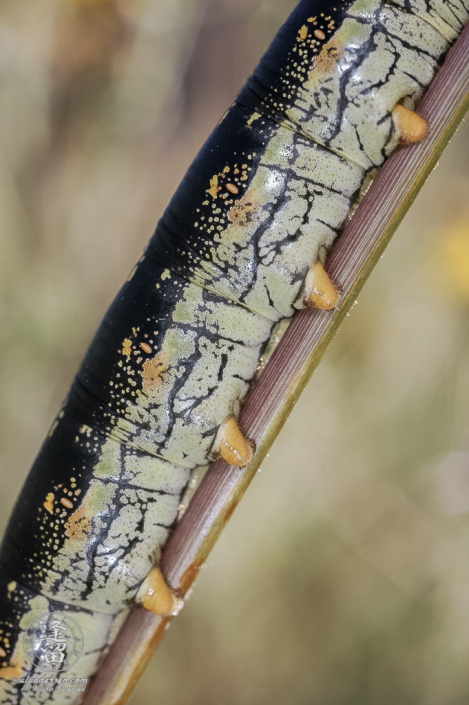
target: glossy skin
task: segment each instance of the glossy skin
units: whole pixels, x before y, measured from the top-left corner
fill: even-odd
[[[10,679],[38,671],[25,659],[21,637],[31,621],[43,612],[68,611],[82,628],[87,652],[65,675],[84,678],[94,671],[105,645],[113,639],[113,619],[122,619],[151,568],[158,563],[161,550],[176,519],[179,503],[193,468],[217,457],[219,428],[232,413],[236,418],[274,325],[304,305],[304,282],[311,265],[325,258],[347,218],[367,175],[379,167],[400,141],[392,112],[398,102],[411,109],[431,80],[449,46],[467,21],[468,7],[461,2],[411,0],[338,2],[335,9],[312,0],[301,2],[193,164],[163,216],[146,251],[109,310],[89,350],[68,397],[34,465],[14,511],[0,554],[1,648],[0,703],[39,702],[38,697],[23,695]],[[73,696],[56,691],[46,696],[54,703],[73,702]]]

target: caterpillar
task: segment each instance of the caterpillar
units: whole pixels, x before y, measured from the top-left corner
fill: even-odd
[[[195,160],[159,222],[155,234],[103,320],[17,501],[0,550],[0,703],[72,702],[81,694],[60,688],[62,675],[72,682],[84,682],[92,675],[128,608],[139,606],[161,615],[174,614],[182,607],[181,597],[167,586],[158,566],[161,551],[177,518],[178,505],[194,468],[220,456],[232,465],[249,464],[254,449],[237,424],[238,414],[276,324],[306,305],[333,310],[341,296],[324,269],[325,260],[368,181],[398,144],[412,143],[425,137],[426,123],[412,111],[468,18],[469,4],[460,0],[346,0],[334,3],[302,0],[281,30],[256,69]],[[49,683],[43,694],[25,689],[25,682]]]

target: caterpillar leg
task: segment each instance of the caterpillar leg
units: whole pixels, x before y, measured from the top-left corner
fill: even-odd
[[[335,308],[339,301],[340,295],[336,287],[332,282],[326,272],[321,262],[319,261],[309,268],[305,281],[305,304],[310,307],[329,310]]]
[[[184,603],[177,590],[170,588],[166,582],[159,568],[154,568],[150,572],[137,593],[136,601],[145,609],[159,616],[176,616],[182,608]]]
[[[427,123],[424,118],[400,104],[397,104],[392,112],[392,118],[396,129],[399,135],[400,144],[406,145],[421,141],[426,135],[428,127]]]
[[[230,416],[220,427],[214,445],[214,451],[219,453],[224,460],[231,465],[242,467],[248,464],[252,459],[254,452],[254,447],[249,441],[245,439],[239,428],[236,420],[234,416]]]

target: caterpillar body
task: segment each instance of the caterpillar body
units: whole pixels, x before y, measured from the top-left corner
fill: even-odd
[[[0,553],[0,703],[73,703],[78,696],[57,686],[63,668],[69,680],[89,678],[129,607],[140,605],[159,614],[175,614],[182,602],[166,585],[157,567],[161,550],[175,522],[180,501],[193,469],[219,456],[236,465],[247,465],[254,451],[235,422],[274,326],[305,305],[334,308],[340,295],[322,267],[366,181],[399,143],[422,139],[427,125],[412,111],[469,17],[469,0],[302,0],[281,30],[250,79],[198,155],[157,226],[155,234],[104,319],[23,488],[9,524]],[[24,692],[24,678],[51,675],[46,692]],[[73,640],[65,638],[69,616],[77,628]]]

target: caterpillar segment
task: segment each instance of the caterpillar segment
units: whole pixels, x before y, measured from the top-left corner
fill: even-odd
[[[159,614],[174,615],[183,605],[179,594],[167,586],[158,566],[163,546],[175,524],[180,502],[194,468],[219,457],[234,465],[249,464],[254,448],[238,427],[237,418],[275,324],[307,305],[333,310],[341,296],[323,266],[365,183],[397,145],[424,137],[425,125],[412,111],[468,18],[469,0],[342,0],[336,3],[302,0],[281,30],[256,69],[191,166],[162,217],[145,252],[107,312],[21,492],[0,550],[0,705],[27,705],[47,700],[54,705],[77,702],[82,693],[64,692],[56,681],[46,694],[24,692],[24,680],[45,674],[55,662],[56,674],[87,680],[92,675],[130,607],[143,607]],[[53,656],[46,633],[52,623],[68,624],[71,631]],[[35,619],[42,624],[32,648],[27,638]],[[76,660],[77,646],[74,623],[81,632],[83,651]]]

